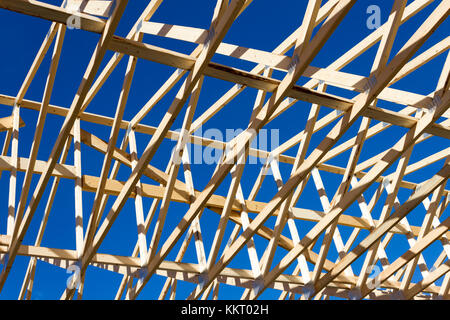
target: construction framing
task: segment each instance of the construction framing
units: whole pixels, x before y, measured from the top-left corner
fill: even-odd
[[[38,261],[77,272],[70,282],[61,286],[61,299],[82,299],[88,266],[118,273],[122,278],[115,299],[136,299],[147,285],[160,292],[159,299],[219,299],[220,286],[239,286],[243,290],[235,299],[258,299],[269,289],[283,299],[450,299],[449,191],[446,187],[450,172],[450,36],[430,46],[427,40],[450,15],[450,0],[394,0],[385,2],[393,7],[386,22],[326,67],[310,65],[357,0],[308,0],[297,29],[271,52],[242,47],[223,42],[224,36],[245,9],[251,11],[253,0],[217,0],[209,29],[166,24],[150,21],[163,0],[151,0],[125,38],[114,34],[127,8],[128,0],[66,0],[59,6],[33,0],[0,0],[0,8],[50,21],[49,30],[16,96],[0,95],[0,104],[11,110],[11,116],[0,119],[0,131],[4,131],[5,140],[0,158],[0,170],[3,174],[3,190],[9,190],[8,207],[0,217],[6,233],[0,235],[0,292],[13,271],[16,256],[30,257],[18,299],[31,299]],[[50,104],[67,28],[73,20],[85,32],[99,34],[99,39],[70,108]],[[55,197],[59,183],[61,179],[74,181],[75,250],[42,246],[42,242]],[[233,139],[226,142],[198,136],[194,133],[246,89],[257,93],[248,127]],[[123,119],[139,58],[175,68],[173,73],[131,120]],[[299,101],[309,104],[307,123],[298,133],[272,150],[252,148],[251,142],[272,120],[283,115]],[[128,200],[135,204],[136,244],[129,256],[97,252]],[[85,111],[123,58],[128,62],[114,118]],[[435,78],[436,89],[428,95],[392,88],[394,84],[439,56],[447,58]],[[222,157],[206,186],[201,191],[195,188],[196,177],[191,170],[191,159],[186,148],[189,144],[221,151]],[[232,86],[219,100],[200,114],[196,110],[204,81],[211,77],[227,81]],[[64,120],[48,159],[38,159],[41,141],[46,135],[44,128],[47,114],[62,116]],[[42,101],[25,100],[26,94],[46,55],[52,54]],[[431,5],[433,9],[397,53],[393,50],[401,25]],[[190,55],[143,42],[146,34],[197,44]],[[142,120],[175,87],[180,88],[158,126],[145,125]],[[82,167],[82,144],[102,154],[103,162],[97,176],[87,175]],[[377,48],[369,74],[361,75],[341,71],[370,48]],[[164,141],[175,141],[175,146],[165,171],[150,163]],[[250,183],[245,174],[250,156],[263,159],[259,174],[247,197],[241,185]],[[248,71],[212,62],[213,55],[228,56],[255,64],[254,68]],[[36,127],[29,154],[19,154],[20,130],[24,125]],[[299,200],[308,184],[316,188],[322,207],[311,210]],[[33,244],[23,243],[33,217],[46,200],[41,223]],[[188,209],[169,232],[166,224],[173,202],[184,203]],[[434,140],[445,141],[441,150],[430,149],[426,156],[416,156],[414,147]],[[378,140],[384,151],[364,161],[359,157],[364,146]],[[110,132],[109,139],[102,139],[82,127],[87,123],[105,126]],[[382,133],[401,127],[404,133],[395,143],[382,143]],[[269,178],[273,180],[272,197],[266,202],[255,200]],[[37,123],[25,123],[19,113],[24,109],[36,110],[38,114]],[[328,188],[323,173],[337,175],[341,181],[337,189]],[[331,86],[353,93],[351,99],[326,92]],[[191,243],[195,246],[197,263],[186,262],[185,255]],[[82,197],[86,192],[94,194],[92,209],[87,213]],[[183,297],[177,287],[180,282],[190,282],[193,290]],[[433,261],[424,253],[431,245],[442,253]],[[344,168],[329,163],[338,156],[346,157],[347,164]],[[129,168],[129,176],[124,182],[117,179],[119,168]],[[405,239],[408,245],[399,253],[392,240]],[[420,216],[421,224],[414,225],[407,220],[411,211]],[[218,225],[204,224],[204,217],[216,213]],[[237,265],[243,258],[249,260],[250,269],[230,267],[230,263]],[[165,277],[164,285],[157,287],[150,282],[154,275]],[[145,147],[138,143],[137,134],[150,137]],[[288,178],[283,180],[280,163],[290,168]],[[182,131],[176,131],[172,123],[182,118]],[[423,172],[419,181],[407,177],[414,172]],[[24,172],[22,187],[18,185],[17,172]],[[214,228],[213,237],[206,237],[202,230]],[[65,162],[71,149],[73,153],[73,165]],[[406,200],[399,201],[401,190],[410,194]],[[357,126],[357,133],[350,139],[346,133]],[[154,199],[149,209],[143,204],[146,198]],[[310,78],[304,85],[298,85],[300,77]],[[220,185],[227,190],[223,196],[217,191]],[[47,200],[43,199],[46,188],[51,190]],[[177,252],[173,261],[167,257],[173,251]],[[106,61],[107,51],[116,53]],[[289,155],[289,149],[297,150],[296,156]],[[279,80],[274,75],[274,71],[283,75]],[[344,235],[343,228],[353,230]],[[40,177],[34,184],[33,175]]]

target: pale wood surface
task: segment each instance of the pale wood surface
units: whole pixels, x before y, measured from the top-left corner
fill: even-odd
[[[28,266],[21,280],[19,299],[32,299],[40,262],[70,270],[74,264],[80,268],[79,287],[61,287],[60,299],[81,299],[91,283],[84,283],[90,267],[115,272],[123,277],[114,299],[136,299],[156,275],[166,278],[161,287],[155,288],[158,299],[221,299],[223,284],[243,288],[235,299],[263,299],[268,288],[279,291],[279,299],[434,299],[450,299],[450,220],[448,216],[450,161],[450,36],[428,41],[450,14],[449,0],[394,0],[385,5],[393,7],[381,26],[330,59],[329,65],[321,66],[315,61],[357,0],[307,0],[296,27],[273,51],[233,43],[226,35],[238,19],[251,19],[252,0],[216,0],[208,29],[152,19],[163,0],[150,0],[126,36],[116,36],[117,25],[125,18],[128,1],[69,0],[61,7],[34,0],[0,0],[0,8],[49,21],[49,28],[15,96],[0,91],[0,103],[10,116],[0,118],[0,129],[5,138],[0,157],[8,208],[1,217],[6,233],[0,235],[0,292],[10,280],[16,256],[29,257]],[[68,18],[79,18],[81,29],[98,35],[98,42],[70,107],[51,104],[66,32]],[[45,247],[46,228],[56,198],[59,182],[69,180],[74,189],[67,201],[73,204],[73,249]],[[244,91],[255,93],[253,106],[239,105],[252,111],[246,128],[230,141],[196,135],[201,127],[219,119],[234,104],[240,103]],[[141,59],[173,69],[142,106],[133,106],[131,121],[124,118]],[[135,246],[128,256],[103,251],[102,243],[118,226],[116,220],[131,199],[134,224],[133,236]],[[87,109],[125,57],[127,61],[112,118]],[[250,145],[261,130],[272,126],[274,120],[297,129],[272,149]],[[433,92],[413,92],[403,80],[440,59],[443,63],[435,73]],[[221,159],[206,184],[201,182],[191,147],[221,153]],[[48,156],[41,157],[49,114],[65,120]],[[200,97],[211,77],[231,84],[211,105],[201,106]],[[41,101],[25,98],[47,55],[51,55]],[[145,35],[196,44],[190,55],[153,45]],[[347,66],[369,51],[373,56],[366,73],[352,73]],[[394,51],[403,24],[412,19],[421,20],[418,28]],[[253,65],[249,71],[213,62],[216,54]],[[164,172],[154,160],[168,144],[174,145]],[[152,118],[152,112],[168,98],[175,87],[177,91],[159,121]],[[41,222],[32,245],[24,241],[37,215]],[[89,167],[89,151],[101,157],[100,170],[94,173]],[[305,114],[306,123],[298,125],[289,115],[295,107]],[[248,169],[252,160],[258,159],[257,176],[249,180]],[[431,261],[425,251],[437,243],[439,258]],[[23,146],[23,129],[33,130],[30,146]],[[181,296],[181,282],[193,283],[193,290],[186,296]],[[36,113],[36,123],[23,122],[24,112]],[[42,215],[40,207],[48,185],[52,185]],[[110,136],[85,128],[105,127]],[[395,141],[386,136],[395,130],[401,133]],[[327,177],[332,174],[338,183],[333,188]],[[371,277],[374,267],[381,267],[375,278]],[[174,130],[175,121],[181,122],[181,131]],[[316,198],[305,202],[306,191]],[[106,51],[115,52],[109,60],[105,60]],[[194,261],[187,262],[191,248]],[[394,249],[401,238],[405,245]],[[367,152],[375,144],[383,147]],[[231,119],[223,126],[234,127]],[[423,9],[433,7],[424,17]],[[144,135],[148,145],[140,145]],[[71,150],[73,161],[66,162]],[[85,206],[90,195],[94,202]]]

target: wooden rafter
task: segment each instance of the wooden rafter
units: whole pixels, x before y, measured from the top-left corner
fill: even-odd
[[[450,220],[448,213],[450,194],[448,188],[450,149],[450,36],[429,43],[429,39],[450,14],[450,3],[446,0],[391,0],[392,9],[387,21],[326,66],[311,65],[357,0],[308,0],[298,27],[271,52],[223,41],[236,19],[250,19],[252,0],[216,0],[209,29],[151,21],[163,0],[150,0],[125,37],[116,35],[116,29],[123,18],[128,1],[67,0],[60,6],[36,0],[0,0],[0,8],[50,21],[48,31],[15,97],[0,92],[0,103],[10,116],[0,118],[0,130],[6,135],[0,157],[0,173],[7,172],[8,211],[1,218],[6,227],[0,238],[0,292],[5,286],[18,255],[30,258],[21,286],[19,300],[32,298],[38,260],[65,269],[79,267],[79,286],[61,286],[62,299],[81,299],[90,286],[84,280],[91,267],[121,274],[122,280],[114,298],[136,299],[146,286],[153,286],[153,274],[167,278],[155,297],[162,299],[220,299],[223,284],[242,288],[241,300],[265,297],[266,289],[278,290],[280,299],[328,299],[333,296],[346,299],[450,299]],[[80,29],[100,36],[70,108],[50,104],[65,43],[69,19],[78,19]],[[74,250],[43,246],[46,228],[60,181],[73,180]],[[199,129],[217,119],[245,92],[256,93],[247,127],[230,141],[196,135]],[[140,59],[175,68],[155,93],[126,120],[124,116]],[[128,200],[134,202],[135,244],[129,256],[98,252]],[[273,149],[253,147],[252,142],[275,119],[290,127],[288,113],[297,108],[307,115],[307,123]],[[128,60],[112,118],[87,110],[124,57]],[[444,63],[436,75],[434,91],[424,94],[409,90],[407,81],[393,85],[444,55]],[[220,153],[221,157],[206,185],[198,181],[190,146]],[[218,99],[200,112],[197,105],[210,77],[232,84]],[[47,159],[39,159],[50,113],[64,120]],[[41,101],[25,98],[52,45],[53,49]],[[429,6],[434,8],[397,52],[393,48],[403,30],[402,25]],[[153,45],[145,34],[193,43],[196,49],[187,54]],[[51,178],[54,179],[33,245],[23,243]],[[353,73],[346,67],[376,45],[377,49],[366,75]],[[149,125],[147,117],[177,87],[177,93],[158,124]],[[25,129],[33,128],[32,145],[23,148],[24,112],[37,113],[36,124],[28,123]],[[250,71],[212,62],[216,54],[253,64]],[[170,142],[174,147],[164,172],[154,160]],[[247,174],[253,158],[260,160],[258,175],[251,186]],[[443,250],[435,261],[429,261],[424,251],[437,242]],[[88,161],[90,152],[102,158],[100,170],[93,174]],[[109,130],[107,141],[93,129],[83,128],[88,122]],[[408,240],[401,253],[390,254],[397,237]],[[303,199],[311,186],[317,197],[314,209]],[[181,282],[193,283],[194,291],[181,298]],[[383,142],[387,134],[397,129],[402,133],[398,140]],[[333,175],[338,181],[336,189],[330,188],[325,175]],[[197,263],[187,263],[187,253],[191,244]],[[83,199],[86,192],[92,193],[94,201],[90,208]],[[432,145],[431,141],[441,141],[418,156],[417,148]],[[173,203],[184,204],[185,212],[172,212]],[[372,144],[382,145],[381,151],[364,153]],[[377,264],[383,268],[373,280],[370,275]],[[414,211],[422,218],[413,224],[409,214]],[[73,164],[65,161],[73,144]],[[146,147],[139,144],[141,135],[149,138]],[[234,267],[243,260],[251,269]],[[179,132],[172,127],[175,121],[182,122]],[[107,50],[115,52],[109,60],[104,60]],[[175,249],[174,262],[167,258]],[[124,181],[118,173],[129,172]],[[217,222],[211,224],[211,211]],[[23,171],[23,182],[16,177]],[[147,209],[146,199],[153,200]],[[423,173],[419,181],[416,172]]]

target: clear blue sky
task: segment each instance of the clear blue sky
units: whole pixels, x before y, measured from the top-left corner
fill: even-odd
[[[241,46],[271,51],[301,24],[307,1],[282,1],[255,0],[232,26],[224,41]],[[50,26],[49,21],[0,10],[0,35],[2,39],[0,54],[0,93],[15,97]],[[51,100],[52,104],[69,108],[100,35],[84,31],[67,30],[61,59]],[[311,64],[318,67],[326,67],[372,31],[365,26],[368,15],[365,11],[369,5],[380,5],[382,24],[386,21],[394,1],[372,0],[359,0]],[[41,246],[58,248],[75,249],[74,180],[61,181]],[[193,0],[189,1],[165,0],[151,20],[157,22],[208,29],[216,1]],[[124,118],[129,121],[173,72],[173,68],[147,61],[139,60]],[[137,240],[134,201],[128,201],[98,252],[130,256]],[[248,89],[205,125],[202,129],[216,128],[221,131],[247,127],[257,90]],[[64,290],[68,275],[65,270],[42,262],[38,262],[32,299],[58,299]],[[427,95],[434,90],[445,59],[444,53],[392,87]],[[124,58],[86,111],[113,117],[122,85],[126,64]],[[122,277],[118,274],[91,267],[87,271],[84,299],[113,299]],[[299,101],[294,107],[268,125],[267,129],[279,129],[281,144],[304,128],[310,105]],[[195,119],[233,85],[221,80],[205,78]],[[393,145],[407,130],[403,128],[390,128],[376,140],[372,139],[365,144],[360,160],[363,161]],[[18,257],[0,295],[0,299],[17,299],[29,258]],[[435,1],[400,27],[392,52],[396,53],[441,1]],[[36,111],[24,109],[20,114],[27,126],[20,129],[19,156],[28,157],[38,115]],[[61,116],[48,115],[38,158],[46,161],[63,121]],[[116,33],[125,36],[149,1],[131,0]],[[99,176],[104,155],[83,145],[82,162],[83,174]],[[434,137],[415,147],[411,163],[448,147],[450,142],[442,138]],[[48,54],[26,95],[27,99],[41,101],[50,61]],[[377,48],[375,46],[346,67],[344,71],[365,76],[369,74]],[[178,90],[179,84],[144,118],[143,123],[157,126]],[[189,54],[195,46],[184,42],[145,35],[144,42]],[[206,209],[201,224],[207,253],[209,252],[219,216]],[[0,234],[6,234],[9,174],[5,171],[1,176],[0,204],[3,208],[0,215]],[[49,185],[25,237],[24,244],[33,244],[38,230],[50,189]],[[188,208],[186,204],[173,203],[170,208],[163,236],[163,241],[177,224]],[[307,208],[322,210],[312,179],[308,184],[297,206]],[[214,170],[214,165],[192,165],[195,189],[202,190]],[[155,275],[140,294],[139,299],[157,299],[165,279]],[[150,163],[164,171],[174,143],[166,140]],[[429,39],[416,55],[449,36],[450,22],[448,18]],[[405,237],[395,236],[389,246],[392,262],[409,247]],[[429,178],[441,168],[442,161],[407,177],[408,181],[421,182]],[[244,173],[244,195],[248,196],[261,164],[248,166]],[[277,187],[269,175],[256,201],[269,201],[275,193]],[[328,195],[332,197],[340,181],[340,176],[321,171]],[[255,64],[217,55],[212,60],[249,71]],[[107,141],[110,128],[83,122],[82,128]],[[223,285],[218,296],[223,299],[240,297],[242,289]],[[229,266],[251,268],[245,248]],[[85,218],[91,211],[94,194],[85,192],[82,197]],[[410,214],[410,224],[421,225],[424,213],[422,205]],[[190,283],[179,282],[177,298],[184,298],[195,287]],[[439,243],[424,252],[431,266],[441,250]],[[143,151],[150,137],[137,133],[139,154]],[[329,163],[345,167],[349,155],[348,151]],[[302,237],[314,225],[308,222],[296,221]],[[309,153],[321,140],[330,127],[314,135]],[[351,99],[355,93],[330,87],[328,91]],[[183,261],[196,263],[195,248],[191,245]],[[267,244],[266,240],[256,239],[256,245],[260,259]],[[399,111],[403,106],[381,101],[378,106]],[[225,196],[231,179],[227,178],[216,192]],[[261,298],[269,299],[278,298],[279,292],[268,289]],[[288,165],[280,164],[283,180],[287,180],[291,169]],[[8,106],[0,106],[0,117],[10,116],[12,108]],[[126,180],[130,172],[129,168],[121,168],[118,180]],[[374,210],[374,218],[378,217],[385,198],[383,195]],[[412,191],[401,189],[399,196],[401,203],[407,199]],[[359,120],[344,137],[342,141],[355,134],[359,126]],[[346,213],[358,217],[362,214],[353,204]],[[341,227],[340,231],[345,241],[351,232],[349,228]],[[279,249],[274,262],[278,262],[287,251]],[[148,211],[152,199],[144,199],[144,213]],[[172,128],[180,128],[184,110]],[[365,193],[366,199],[370,199],[374,191],[373,186]],[[73,145],[66,163],[73,164]],[[353,267],[358,273],[362,262],[360,258]],[[167,258],[174,260],[179,244]],[[19,173],[18,190],[22,184],[24,173]],[[331,109],[323,107],[319,116],[327,114]],[[297,148],[292,148],[287,154],[295,156]],[[368,232],[361,232],[357,242],[362,240]],[[331,259],[338,257],[332,245]],[[61,1],[51,0],[47,3],[60,5]],[[283,74],[275,71],[274,76],[281,79]],[[0,133],[0,143],[5,139],[5,133]],[[110,197],[107,209],[112,205],[114,197]],[[108,51],[103,66],[112,54]],[[144,177],[142,182],[156,184]],[[269,220],[267,225],[272,227],[275,220]],[[416,274],[413,281],[420,280],[420,275]],[[33,180],[33,188],[38,180],[37,175]],[[305,79],[301,78],[297,84],[305,83]],[[396,169],[394,164],[388,172]],[[122,129],[119,139],[125,134]],[[292,265],[286,272],[292,272]]]

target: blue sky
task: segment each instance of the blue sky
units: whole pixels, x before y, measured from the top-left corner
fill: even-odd
[[[307,1],[284,1],[255,0],[235,22],[226,36],[224,42],[256,49],[271,51],[301,24]],[[0,34],[3,48],[0,52],[0,94],[15,96],[19,89],[50,25],[49,21],[0,10]],[[51,103],[69,108],[100,35],[78,30],[67,30]],[[366,27],[368,5],[378,5],[381,9],[381,21],[385,23],[394,1],[372,0],[359,0],[354,6],[314,60],[312,66],[325,67],[373,31]],[[75,249],[74,181],[61,181],[48,223],[42,246],[58,248]],[[148,61],[139,60],[123,119],[130,120],[167,79],[175,69]],[[165,0],[151,20],[157,22],[208,29],[216,1],[189,1]],[[99,252],[130,256],[137,240],[134,201],[128,201],[101,246]],[[203,127],[203,131],[214,127],[220,130],[245,128],[249,120],[257,90],[247,89]],[[32,299],[58,299],[64,289],[68,275],[64,269],[38,262]],[[426,95],[435,89],[446,55],[442,54],[418,70],[396,83],[392,87]],[[123,59],[86,111],[113,117],[127,64]],[[86,279],[84,299],[113,299],[121,279],[121,275],[89,267]],[[300,101],[284,114],[269,124],[266,129],[278,129],[281,143],[303,130],[311,104]],[[233,84],[221,80],[205,78],[198,105],[194,118],[196,118],[226,92]],[[366,142],[360,158],[363,161],[393,145],[405,133],[406,128],[389,128],[377,139],[371,139]],[[441,1],[435,1],[401,26],[390,57],[399,50]],[[17,257],[12,271],[0,295],[0,299],[17,299],[28,262],[27,257]],[[46,161],[63,122],[62,117],[48,114],[38,158]],[[23,109],[20,114],[27,126],[20,129],[19,156],[28,157],[38,115],[36,111]],[[149,2],[141,0],[134,0],[129,3],[116,33],[124,37]],[[82,145],[82,162],[83,174],[99,176],[104,155]],[[25,98],[41,102],[50,61],[49,53],[44,60]],[[447,139],[433,137],[415,148],[410,162],[415,162],[450,145]],[[156,127],[178,91],[181,81],[157,105],[141,122]],[[368,75],[378,46],[376,45],[342,70],[359,75]],[[143,42],[189,54],[195,47],[193,44],[146,35]],[[207,254],[210,249],[219,216],[206,208],[201,223]],[[0,204],[3,208],[0,215],[0,233],[5,235],[8,198],[9,172],[2,172],[0,184]],[[172,203],[162,238],[166,239],[188,208],[186,204]],[[192,165],[195,189],[202,190],[212,176],[214,165]],[[296,206],[322,210],[318,196],[311,179]],[[24,244],[33,244],[38,230],[50,189],[49,185],[24,240]],[[166,139],[150,163],[163,171],[166,167],[174,142]],[[165,279],[155,275],[140,294],[139,299],[157,299]],[[262,165],[258,161],[258,165],[249,165],[244,172],[243,194],[247,197]],[[426,42],[417,55],[449,35],[450,23],[448,18]],[[421,182],[428,179],[442,167],[441,161],[406,177],[410,182]],[[213,61],[249,71],[255,64],[215,54]],[[405,236],[395,236],[389,246],[393,261],[409,247]],[[340,177],[332,173],[320,172],[330,199],[340,183]],[[268,175],[256,200],[269,201],[275,193],[276,185]],[[82,128],[108,141],[110,127],[83,122]],[[239,298],[243,289],[224,285],[218,294],[221,299]],[[250,269],[248,258],[245,248],[229,266]],[[441,251],[440,244],[434,244],[424,252],[430,267]],[[424,213],[423,205],[419,207],[408,216],[412,225],[421,225]],[[83,209],[85,217],[91,212],[94,193],[83,192]],[[177,298],[184,298],[194,288],[193,284],[178,282]],[[137,133],[138,153],[142,153],[151,136]],[[349,155],[348,151],[330,161],[332,165],[345,166]],[[308,153],[319,143],[331,126],[315,134]],[[327,92],[350,98],[356,93],[330,87]],[[296,221],[302,237],[314,225],[308,222]],[[196,262],[195,249],[192,243],[183,262]],[[258,254],[261,258],[268,241],[255,238]],[[217,194],[226,195],[230,180],[228,176],[217,190]],[[289,177],[291,165],[279,164],[284,181]],[[378,106],[388,109],[399,110],[404,107],[383,101]],[[11,115],[12,107],[0,105],[0,118]],[[261,297],[267,299],[278,298],[279,292],[268,289]],[[377,219],[385,199],[383,194],[372,214]],[[358,129],[359,120],[340,141],[353,136]],[[126,180],[130,172],[129,168],[121,168],[118,180]],[[401,189],[399,193],[400,202],[406,201],[411,190]],[[345,214],[360,216],[360,210],[353,204]],[[341,227],[340,231],[345,243],[351,232],[350,228]],[[181,126],[184,109],[171,129],[175,130]],[[275,264],[287,253],[279,248],[276,254]],[[152,199],[144,199],[144,213],[148,211]],[[371,186],[365,194],[368,202],[375,190]],[[73,145],[66,162],[73,165]],[[18,191],[22,184],[24,173],[18,173]],[[173,260],[178,250],[178,244],[167,259]],[[332,245],[330,258],[336,259],[337,253]],[[320,117],[333,110],[322,107]],[[354,265],[357,273],[363,260],[359,259]],[[293,148],[286,153],[294,157],[298,148]],[[362,231],[356,242],[361,241],[368,232]],[[113,53],[108,52],[103,62],[102,68]],[[283,73],[275,72],[274,77],[282,79]],[[142,181],[151,184],[156,182],[144,177]],[[107,208],[112,205],[115,197],[110,197]],[[0,144],[5,139],[5,133],[0,133]],[[267,226],[273,226],[275,220],[269,219]],[[38,177],[34,176],[32,188],[36,185]],[[61,1],[46,1],[59,6]],[[420,274],[415,274],[414,281],[420,280]],[[230,234],[232,227],[228,226],[226,236]],[[297,84],[306,83],[302,77]],[[396,163],[387,172],[395,170]],[[122,129],[119,139],[126,133]],[[286,229],[282,234],[290,236]],[[183,179],[181,170],[178,178]],[[292,266],[285,272],[292,272]]]

